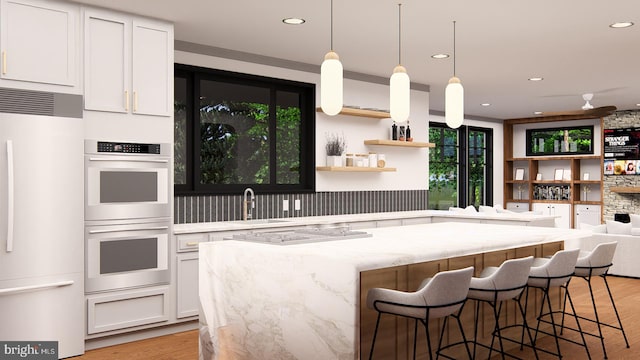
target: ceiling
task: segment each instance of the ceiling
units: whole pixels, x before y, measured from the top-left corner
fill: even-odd
[[[430,86],[430,109],[438,111],[444,110],[444,88],[453,73],[453,59],[435,60],[430,56],[439,53],[453,54],[453,21],[456,20],[456,73],[465,88],[465,113],[472,116],[502,119],[534,116],[533,111],[556,111],[581,109],[583,93],[595,93],[592,103],[595,107],[613,105],[619,110],[640,109],[640,95],[640,3],[636,0],[539,0],[530,2],[501,0],[450,0],[446,1],[402,0],[402,64],[406,67],[412,82]],[[80,2],[168,20],[175,24],[175,39],[188,42],[300,62],[319,66],[330,47],[330,0],[153,0],[78,0]],[[334,0],[334,49],[339,55],[345,70],[388,78],[398,63],[398,1],[380,0]],[[281,20],[287,17],[301,17],[307,21],[301,25],[286,25]],[[634,26],[622,29],[609,28],[610,23],[632,21]],[[544,77],[542,82],[527,81],[532,77]],[[379,108],[388,108],[388,104],[380,104]]]

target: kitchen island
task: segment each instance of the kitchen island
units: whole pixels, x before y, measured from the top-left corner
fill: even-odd
[[[588,236],[585,231],[553,228],[484,224],[438,223],[366,229],[370,237],[342,240],[280,245],[247,241],[220,241],[200,244],[199,281],[201,336],[201,359],[355,359],[367,357],[375,315],[365,307],[366,289],[378,286],[414,291],[422,279],[438,271],[474,265],[477,273],[485,266],[496,265],[508,258],[531,255],[540,256],[549,255],[561,248],[563,240]],[[381,354],[392,352],[402,359],[407,347],[393,340],[394,346],[381,345]],[[393,332],[405,332],[401,323]],[[408,342],[407,336],[401,334],[404,343]]]

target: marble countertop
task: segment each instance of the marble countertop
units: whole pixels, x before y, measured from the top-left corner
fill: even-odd
[[[553,219],[558,216],[535,215],[528,213],[474,213],[452,212],[444,210],[420,210],[416,211],[390,212],[336,215],[266,219],[259,219],[244,221],[228,221],[201,223],[177,224],[173,225],[173,233],[180,234],[203,232],[228,231],[262,229],[275,229],[283,227],[298,226],[336,224],[367,221],[374,221],[431,217],[447,217],[457,219],[477,219],[521,221],[525,222],[538,220]]]
[[[258,251],[268,257],[271,253],[287,256],[301,256],[310,255],[353,265],[359,271],[409,264],[531,245],[580,238],[589,236],[590,232],[581,230],[538,227],[529,227],[514,225],[504,225],[469,223],[439,223],[365,229],[372,237],[314,242],[301,244],[283,245],[230,240],[221,242],[200,243],[201,248],[211,246],[232,248],[243,253]]]
[[[303,360],[358,359],[359,333],[359,278],[362,271],[539,244],[589,236],[589,232],[583,230],[457,222],[438,223],[366,229],[373,237],[301,244],[281,245],[232,240],[200,243],[199,278],[200,319],[200,360],[214,360],[230,358],[247,359],[298,359]]]

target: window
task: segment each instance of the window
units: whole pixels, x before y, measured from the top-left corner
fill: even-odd
[[[575,127],[552,128],[540,129],[526,129],[526,136],[527,141],[526,154],[528,156],[555,155],[580,154],[594,154],[593,145],[593,138],[594,126],[577,126]]]
[[[492,147],[493,142],[491,129],[462,126],[457,129],[452,129],[441,123],[430,123],[429,136],[430,141],[436,145],[429,152],[429,209],[438,209],[445,210],[451,207],[465,207],[469,205],[492,205],[492,182],[493,160]]]
[[[302,192],[314,190],[314,177],[315,85],[181,65],[175,65],[175,101],[174,168],[175,190],[176,194],[204,194],[237,193],[249,186],[260,192]]]

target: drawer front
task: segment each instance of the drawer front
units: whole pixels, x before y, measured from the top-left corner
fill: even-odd
[[[180,252],[194,251],[198,251],[198,244],[201,242],[207,242],[209,238],[208,239],[208,234],[204,233],[197,233],[195,234],[185,234],[176,236],[177,242],[177,251]]]
[[[529,204],[527,203],[515,203],[511,202],[506,204],[506,210],[508,210],[516,212],[525,212],[529,211]]]
[[[161,322],[168,321],[169,315],[169,306],[168,287],[160,287],[147,289],[124,291],[115,293],[87,296],[87,333],[92,334]]]

